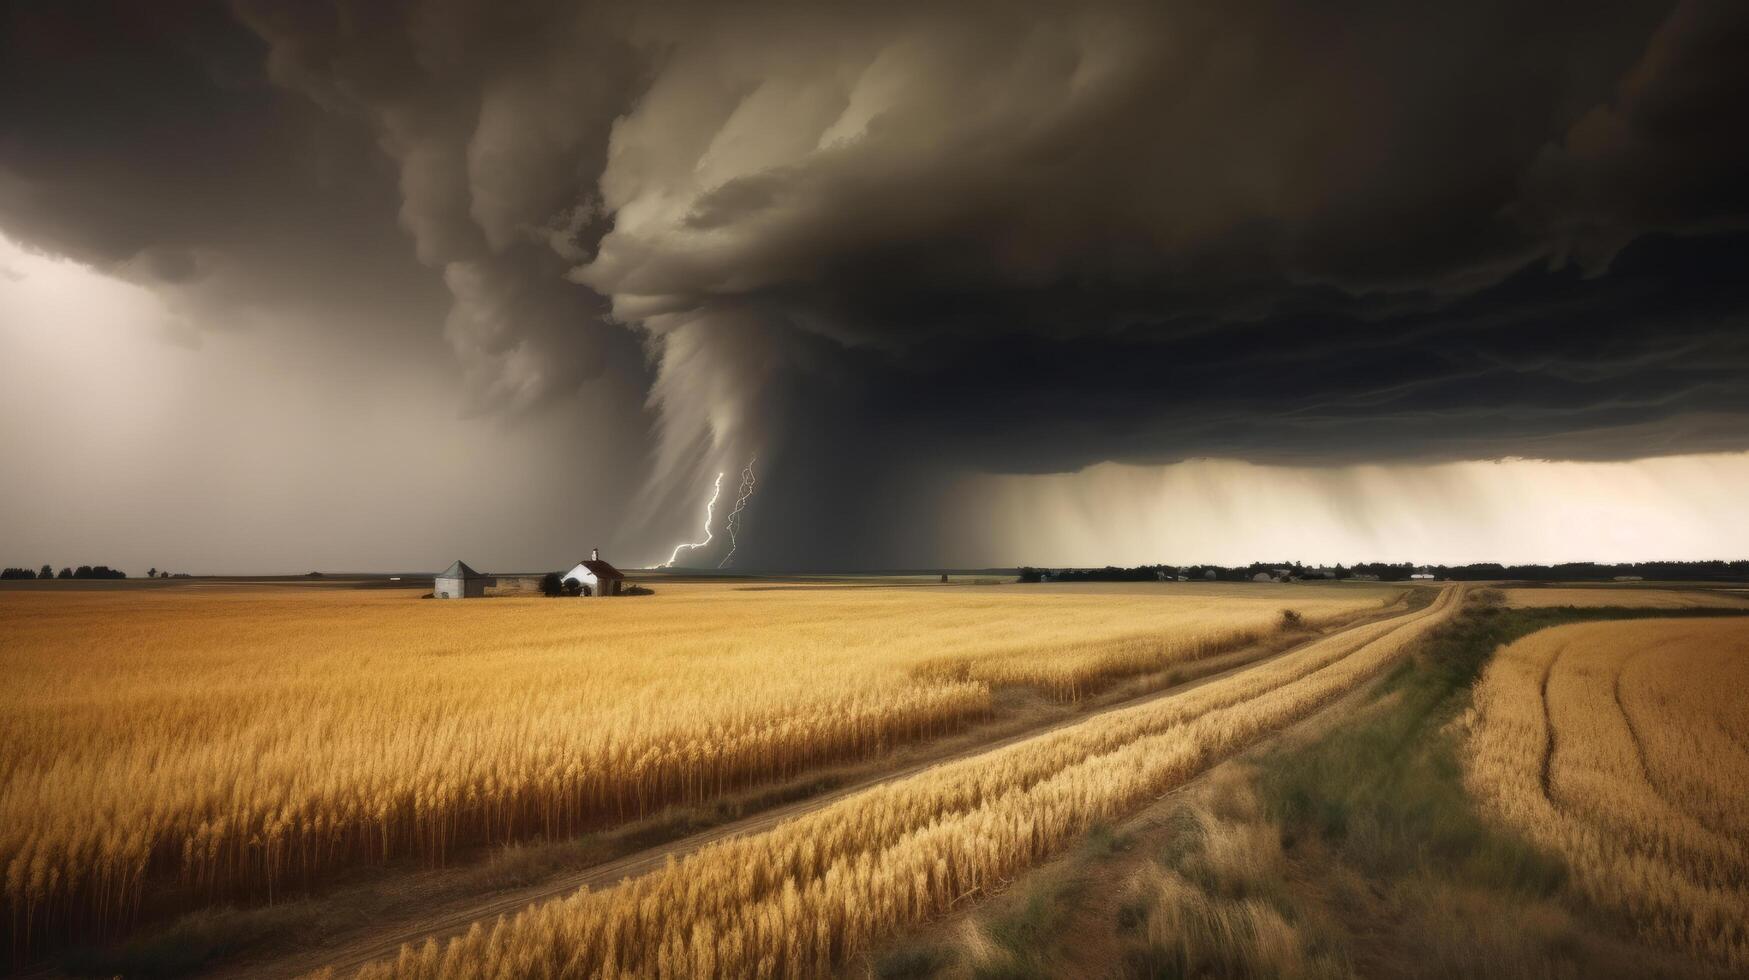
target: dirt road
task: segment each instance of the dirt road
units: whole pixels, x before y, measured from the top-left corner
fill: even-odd
[[[221,966],[205,975],[216,977],[297,977],[326,968],[341,978],[370,962],[396,955],[404,945],[418,946],[433,938],[439,942],[466,932],[473,924],[489,925],[497,918],[584,887],[596,889],[646,874],[715,842],[734,837],[759,833],[790,819],[823,808],[876,786],[907,778],[932,768],[975,757],[1083,723],[1094,717],[1177,696],[1303,650],[1306,646],[1352,637],[1352,647],[1342,651],[1344,656],[1410,624],[1451,609],[1457,596],[1448,587],[1433,604],[1382,621],[1393,625],[1379,632],[1380,620],[1365,621],[1276,653],[1169,688],[1106,705],[1077,716],[908,765],[808,799],[773,808],[703,832],[552,879],[537,886],[498,894],[487,900],[437,911],[416,920],[381,923],[329,945],[270,961],[257,960]]]

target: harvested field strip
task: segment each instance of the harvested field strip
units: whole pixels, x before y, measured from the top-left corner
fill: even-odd
[[[1362,627],[1163,703],[1143,705],[868,791],[759,835],[725,842],[617,887],[549,902],[438,947],[434,941],[360,973],[367,977],[481,976],[817,976],[879,939],[1001,885],[1101,820],[1110,819],[1173,787],[1215,759],[1311,712],[1389,666],[1412,643],[1453,613],[1461,590],[1453,587],[1427,609],[1396,621]]]
[[[1749,611],[1749,595],[1716,589],[1661,589],[1606,585],[1595,587],[1581,587],[1511,588],[1502,590],[1508,606],[1516,608],[1559,608],[1564,607],[1587,608],[1615,607],[1670,609],[1691,609],[1710,608]]]
[[[1469,728],[1468,780],[1472,790],[1499,817],[1565,857],[1584,896],[1633,920],[1648,938],[1738,969],[1749,967],[1749,824],[1742,808],[1749,787],[1749,619],[1672,619],[1572,625],[1536,633],[1501,650],[1477,687]]]

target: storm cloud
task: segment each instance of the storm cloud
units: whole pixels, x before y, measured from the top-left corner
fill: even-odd
[[[150,287],[184,313],[188,343],[266,307],[308,309],[312,330],[374,330],[413,344],[443,338],[464,381],[458,413],[515,419],[569,410],[605,383],[643,393],[601,422],[649,437],[579,448],[594,467],[641,474],[635,518],[660,531],[686,525],[707,476],[760,456],[766,531],[742,546],[750,563],[885,564],[926,552],[948,511],[933,502],[967,474],[1064,473],[1090,466],[1213,457],[1298,466],[1531,458],[1595,461],[1749,449],[1749,138],[1737,117],[1749,96],[1749,12],[1733,2],[1525,4],[840,4],[240,3],[133,14],[47,6],[11,8],[0,145],[0,228],[15,239]]]

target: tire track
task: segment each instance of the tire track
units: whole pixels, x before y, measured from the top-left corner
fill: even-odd
[[[1623,679],[1630,664],[1646,654],[1647,650],[1640,650],[1617,662],[1611,682],[1611,691],[1614,707],[1622,719],[1642,781],[1669,806],[1671,802],[1670,794],[1660,787],[1649,763],[1643,738],[1628,708],[1623,695]]]
[[[1624,658],[1617,664],[1612,686],[1612,694],[1615,707],[1621,716],[1632,746],[1641,777],[1646,786],[1671,812],[1692,820],[1708,831],[1727,841],[1735,839],[1735,830],[1715,816],[1696,810],[1686,809],[1680,805],[1680,796],[1671,789],[1669,782],[1658,774],[1650,761],[1641,727],[1636,723],[1623,695],[1623,680],[1633,663],[1653,653],[1654,649],[1641,649]]]
[[[1556,800],[1552,780],[1554,756],[1558,747],[1558,734],[1549,700],[1549,687],[1557,663],[1566,654],[1568,647],[1563,644],[1544,666],[1539,686],[1539,701],[1541,706],[1544,729],[1544,744],[1539,769],[1539,782],[1543,796],[1551,806],[1560,807],[1560,803]]]

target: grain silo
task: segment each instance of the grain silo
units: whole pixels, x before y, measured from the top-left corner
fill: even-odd
[[[446,570],[435,577],[433,597],[444,599],[455,599],[483,597],[488,586],[496,584],[495,578],[479,573],[458,559]]]

